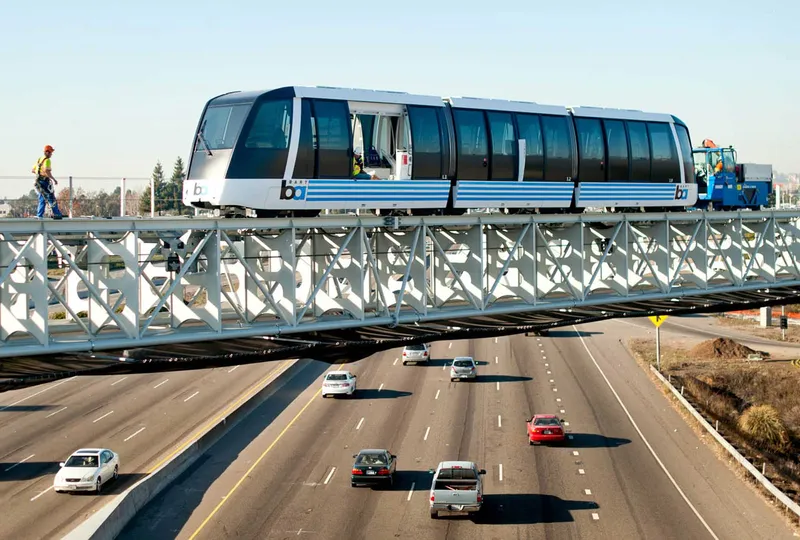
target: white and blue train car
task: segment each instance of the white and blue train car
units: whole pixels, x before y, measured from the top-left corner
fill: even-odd
[[[322,210],[376,210],[420,214],[460,214],[468,209],[499,208],[512,213],[545,212],[581,212],[586,208],[602,207],[620,210],[683,210],[696,204],[697,192],[688,128],[674,116],[636,111],[580,107],[574,109],[526,102],[470,98],[445,98],[393,92],[321,87],[286,87],[268,91],[228,93],[209,100],[198,124],[183,193],[183,204],[219,211],[223,215],[247,214],[262,217],[285,215],[314,216]],[[354,177],[354,155],[357,151],[362,157],[365,175]]]

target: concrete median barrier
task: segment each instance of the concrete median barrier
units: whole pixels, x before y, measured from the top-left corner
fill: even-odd
[[[63,540],[113,540],[137,513],[243,419],[250,413],[268,399],[313,361],[304,359],[293,361],[268,381],[239,406],[217,422],[183,449],[142,479],[127,489],[66,535]]]

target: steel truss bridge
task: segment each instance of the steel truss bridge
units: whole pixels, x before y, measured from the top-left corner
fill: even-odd
[[[357,358],[401,344],[396,340],[425,341],[517,333],[615,317],[712,312],[785,303],[800,295],[800,212],[780,211],[538,215],[471,214],[462,216],[390,217],[340,215],[301,219],[118,218],[53,221],[4,220],[0,239],[0,376],[21,382],[85,372],[165,371],[300,356]]]

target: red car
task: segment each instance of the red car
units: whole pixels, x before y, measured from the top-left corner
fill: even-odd
[[[566,438],[565,432],[560,419],[554,415],[548,414],[537,414],[527,421],[527,430],[530,445],[546,442],[564,442]]]

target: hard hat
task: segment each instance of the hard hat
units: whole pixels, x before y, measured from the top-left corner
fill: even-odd
[[[362,151],[360,147],[355,147],[354,150],[354,155],[362,155]]]
[[[54,148],[50,145],[46,145],[44,148],[44,152],[54,152]]]

